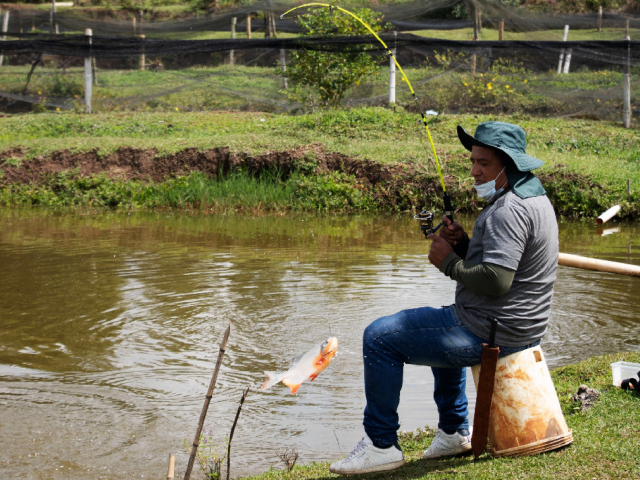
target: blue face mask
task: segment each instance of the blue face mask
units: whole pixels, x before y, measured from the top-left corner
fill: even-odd
[[[496,181],[499,176],[505,171],[504,167],[503,170],[497,175],[495,179],[485,183],[484,184],[474,185],[474,187],[477,193],[483,200],[487,202],[491,202],[498,195],[504,190],[503,188],[495,189]]]

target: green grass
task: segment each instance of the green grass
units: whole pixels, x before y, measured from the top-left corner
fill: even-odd
[[[578,29],[570,30],[567,40],[574,41],[599,40],[603,41],[610,40],[623,40],[627,31],[623,28],[603,28],[600,33],[595,29]],[[563,29],[551,30],[524,32],[517,32],[505,31],[503,39],[506,41],[513,40],[522,40],[561,41],[563,37]],[[409,32],[421,36],[450,40],[473,40],[473,28],[469,28],[448,30],[424,30]],[[484,27],[478,38],[484,41],[495,41],[499,40],[499,33],[497,29]],[[640,29],[636,28],[630,28],[629,33],[632,39],[640,38]]]
[[[592,358],[575,365],[559,368],[551,372],[569,428],[573,431],[574,443],[567,448],[530,457],[491,459],[487,453],[483,454],[477,463],[470,458],[455,458],[429,461],[419,459],[422,453],[432,441],[434,430],[428,429],[401,434],[400,442],[408,464],[400,469],[384,474],[361,475],[357,478],[381,479],[385,478],[421,480],[445,478],[464,479],[551,479],[567,478],[576,479],[632,479],[640,477],[640,464],[636,461],[640,443],[637,414],[640,410],[640,396],[622,390],[611,385],[611,370],[609,364],[621,360],[640,362],[640,353],[634,352]],[[294,479],[298,480],[339,478],[328,471],[328,463],[315,463],[310,465],[297,466],[289,473],[279,470],[271,470],[261,475],[249,478],[256,480]],[[602,391],[601,399],[593,407],[583,414],[570,398],[582,383]]]
[[[403,177],[377,187],[358,187],[355,177],[326,179],[312,175],[306,184],[304,175],[312,173],[307,169],[295,184],[274,183],[274,188],[284,190],[275,201],[261,200],[263,209],[331,209],[330,198],[338,191],[345,210],[372,209],[407,209],[421,205],[421,184],[437,181],[429,147],[415,114],[380,108],[362,108],[296,116],[261,113],[111,113],[91,115],[64,113],[8,116],[0,119],[0,152],[6,151],[4,163],[29,168],[30,159],[66,149],[77,152],[96,150],[103,156],[125,147],[156,150],[158,156],[175,153],[188,148],[206,149],[225,146],[234,151],[254,155],[306,146],[313,163],[314,148],[389,165],[404,164],[423,172],[413,178]],[[519,115],[441,115],[431,122],[431,131],[458,207],[465,211],[474,211],[472,181],[468,175],[468,153],[459,143],[455,130],[459,123],[472,131],[479,122],[490,120],[511,121],[522,126],[529,134],[529,153],[548,162],[537,173],[543,177],[548,191],[560,213],[572,216],[590,216],[616,203],[623,204],[623,215],[631,217],[640,216],[640,206],[637,201],[640,182],[640,152],[637,147],[638,129],[623,129],[617,123],[580,119],[542,119]],[[120,206],[124,208],[151,208],[186,205],[199,208],[210,204],[214,210],[227,201],[210,193],[200,195],[194,192],[213,192],[192,185],[193,193],[180,193],[182,204],[138,192],[144,186],[130,187],[119,184],[108,189],[122,190],[119,202],[87,201],[89,205]],[[58,200],[14,187],[4,192],[4,203],[59,204],[83,204],[63,198]],[[64,177],[70,189],[78,192],[85,188],[71,186],[78,179]],[[631,180],[633,201],[627,202],[626,180]],[[57,180],[51,179],[48,187],[58,192]],[[243,203],[231,199],[228,204],[237,206]],[[92,198],[90,194],[78,194],[79,198]],[[310,203],[303,199],[315,197],[319,199]],[[291,196],[302,191],[305,195]]]

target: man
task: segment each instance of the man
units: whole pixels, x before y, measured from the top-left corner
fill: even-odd
[[[439,308],[425,307],[403,311],[377,320],[365,329],[363,343],[366,403],[363,422],[366,435],[346,458],[331,465],[330,472],[342,474],[354,474],[391,470],[404,465],[403,454],[397,442],[398,411],[404,363],[431,366],[435,383],[434,398],[439,414],[438,430],[432,443],[422,457],[431,459],[468,453],[471,448],[466,394],[466,367],[481,363],[482,343],[487,343],[490,327],[487,316],[496,317],[499,323],[496,339],[502,357],[537,345],[546,331],[556,275],[558,255],[558,231],[554,211],[539,180],[530,172],[545,163],[526,154],[526,134],[519,126],[501,122],[486,122],[478,125],[473,137],[458,125],[458,136],[465,148],[471,152],[471,172],[477,193],[487,204],[476,220],[471,240],[459,224],[443,217],[444,226],[438,235],[431,235],[430,262],[457,283],[455,305]]]

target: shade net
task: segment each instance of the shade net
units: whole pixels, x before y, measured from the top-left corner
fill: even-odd
[[[363,51],[377,63],[377,70],[349,89],[341,102],[343,106],[389,105],[390,61],[386,48],[371,35],[335,36],[307,36],[295,19],[298,14],[315,12],[314,8],[296,10],[281,20],[280,16],[294,4],[259,2],[250,4],[221,6],[214,11],[185,14],[180,18],[160,18],[146,13],[122,11],[107,16],[70,9],[51,12],[22,9],[10,12],[7,31],[0,45],[3,64],[0,68],[0,109],[7,112],[85,109],[85,59],[91,63],[92,112],[120,110],[181,111],[245,110],[295,113],[310,107],[292,94],[296,87],[285,73],[295,60],[294,52],[319,51],[338,56]],[[456,113],[523,113],[547,116],[579,116],[620,121],[623,113],[623,82],[629,81],[633,117],[636,122],[640,113],[640,41],[640,15],[632,11],[597,14],[535,13],[509,1],[489,0],[472,3],[437,0],[430,2],[398,2],[391,5],[363,5],[381,14],[386,27],[379,35],[396,56],[413,87],[423,110]],[[395,103],[410,109],[417,108],[407,84],[396,72]],[[569,26],[568,41],[563,41],[565,25]],[[231,38],[232,18],[235,23],[235,38]],[[92,29],[91,37],[84,35],[85,29]],[[247,32],[249,15],[251,38]],[[355,5],[340,5],[351,10]]]

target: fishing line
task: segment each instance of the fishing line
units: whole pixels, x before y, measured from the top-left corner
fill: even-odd
[[[392,58],[396,66],[407,84],[420,112],[422,122],[424,126],[431,146],[443,192],[444,208],[446,216],[453,221],[453,209],[450,198],[447,192],[441,167],[425,114],[414,90],[408,78],[392,51],[368,24],[355,14],[347,10],[340,7],[322,3],[316,3],[314,2],[301,5],[293,8],[287,11],[280,16],[281,21],[288,14],[293,11],[302,8],[314,6],[328,7],[331,13],[334,9],[342,12],[352,17],[362,24],[383,46],[387,50],[387,54]],[[424,211],[415,217],[421,221],[421,229],[422,227],[422,220],[421,215],[431,212]],[[437,230],[440,225],[434,229],[429,228],[429,230]],[[433,215],[429,218],[432,222]]]

